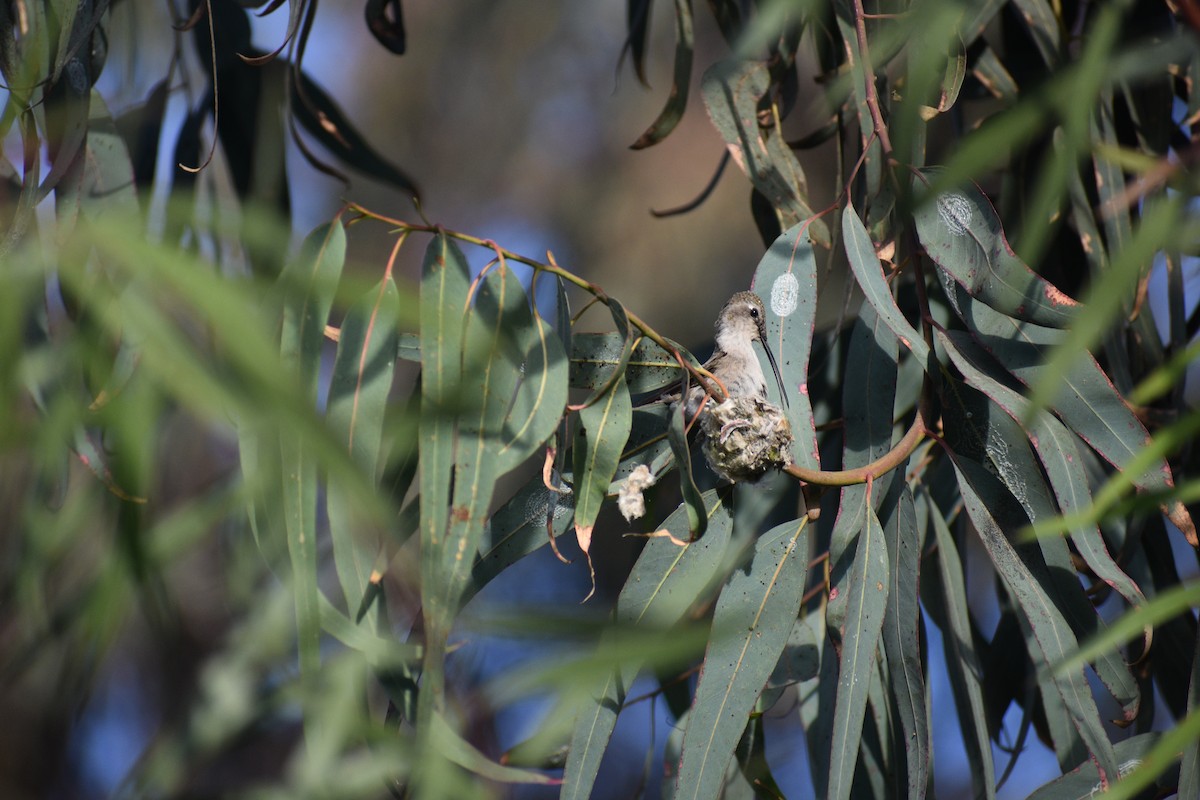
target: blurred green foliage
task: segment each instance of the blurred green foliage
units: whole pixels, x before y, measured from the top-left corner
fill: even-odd
[[[97,85],[109,56],[106,28],[121,4],[33,0],[0,8],[0,67],[5,83],[0,312],[0,674],[3,678],[0,793],[7,797],[84,795],[85,725],[102,695],[132,671],[139,702],[123,710],[149,741],[118,796],[486,797],[537,790],[581,799],[606,792],[601,763],[638,675],[651,676],[675,723],[660,765],[651,753],[622,776],[662,797],[924,797],[934,792],[933,729],[954,728],[967,756],[971,797],[995,797],[1032,729],[1062,769],[1035,797],[1200,795],[1196,567],[1197,449],[1195,284],[1200,17],[1191,3],[952,0],[709,1],[724,51],[699,51],[692,2],[675,2],[674,86],[635,149],[665,142],[698,99],[751,188],[750,211],[766,248],[752,284],[767,306],[767,344],[779,359],[795,446],[790,467],[754,485],[723,485],[700,459],[682,410],[660,400],[673,383],[706,380],[697,360],[630,310],[620,285],[600,287],[554,261],[529,258],[482,237],[352,202],[293,247],[287,141],[322,172],[361,171],[416,200],[415,170],[374,151],[340,107],[303,69],[308,40],[324,35],[313,0],[248,4],[288,18],[279,52],[254,51],[247,8],[228,0],[180,8],[172,67],[141,107],[113,115]],[[550,543],[561,559],[603,563],[601,592],[580,609],[465,606]],[[554,653],[482,684],[457,654],[476,638],[526,638]],[[400,1],[365,3],[367,27],[381,46],[403,55],[408,37]],[[626,54],[645,83],[653,2],[628,0]],[[534,697],[551,701],[528,742],[500,742],[496,719]],[[384,264],[350,264],[347,243],[368,226],[386,230],[395,247]],[[808,774],[766,747],[778,729],[767,716],[804,731]],[[615,332],[583,332],[579,303],[603,305]],[[931,692],[931,659],[946,669],[957,718]],[[645,538],[632,565],[604,559],[622,534]],[[417,283],[396,274],[402,248],[425,251]],[[844,303],[840,325],[819,325],[818,303]],[[581,565],[550,568],[538,581],[570,583]],[[635,508],[644,494],[646,518],[618,520],[614,499]],[[1014,747],[1002,719],[1014,704],[1024,719]],[[168,126],[168,96],[185,97],[181,124]],[[810,187],[814,151],[833,180]],[[161,147],[173,147],[170,171],[155,171]],[[941,631],[942,653],[929,651],[928,625]],[[1166,303],[1146,299],[1158,280]]]

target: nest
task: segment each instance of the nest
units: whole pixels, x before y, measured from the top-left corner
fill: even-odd
[[[703,451],[710,468],[731,482],[758,480],[771,469],[784,467],[791,462],[793,437],[788,420],[780,408],[757,398],[740,397],[724,401],[703,413],[700,420],[701,429],[704,435]]]

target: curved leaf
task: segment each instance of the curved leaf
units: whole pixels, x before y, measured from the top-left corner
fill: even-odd
[[[518,292],[517,302],[512,304],[502,323],[501,334],[508,350],[509,366],[515,366],[516,383],[507,400],[508,405],[501,426],[501,439],[496,454],[499,468],[503,473],[522,464],[547,442],[562,418],[568,395],[568,363],[560,339],[549,324],[532,311],[523,292]]]
[[[642,149],[658,143],[672,132],[685,112],[690,87],[694,42],[692,1],[688,0],[675,0],[675,22],[676,42],[673,85],[665,105],[657,118],[630,148],[635,150]],[[639,68],[639,76],[643,75]]]
[[[570,368],[570,386],[577,388],[595,389],[610,381],[624,358],[625,378],[629,392],[636,395],[661,389],[679,381],[682,371],[675,357],[647,338],[639,338],[631,354],[625,354],[626,338],[619,332],[597,333],[585,333],[572,334]],[[680,351],[694,364],[699,364],[680,347]]]
[[[579,411],[580,425],[575,438],[573,459],[576,497],[575,524],[577,528],[592,528],[617,469],[621,454],[628,439],[632,423],[632,405],[623,374],[618,374],[616,380],[609,383],[607,391],[596,402]]]
[[[472,567],[471,581],[463,597],[464,603],[504,570],[525,556],[546,545],[551,535],[556,538],[564,533],[572,522],[575,503],[574,494],[555,492],[545,486],[541,475],[537,475],[511,497],[489,520],[479,558]]]
[[[1073,771],[1049,782],[1030,794],[1028,800],[1074,800],[1078,798],[1103,797],[1130,797],[1147,784],[1139,780],[1136,786],[1126,785],[1123,780],[1107,792],[1102,792],[1103,788],[1095,762],[1087,761]],[[1144,761],[1149,761],[1151,754],[1165,737],[1163,733],[1153,732],[1133,736],[1114,745],[1120,778],[1139,771]],[[1200,732],[1200,715],[1193,715],[1188,720],[1190,729],[1178,728],[1173,731],[1183,734],[1178,738],[1193,737]],[[1158,785],[1163,789],[1174,789],[1173,783],[1169,777]],[[1156,763],[1163,763],[1155,758]]]
[[[449,520],[451,473],[455,458],[456,413],[463,380],[462,350],[470,281],[468,264],[458,245],[443,234],[433,238],[426,252],[420,289],[420,331],[422,366],[419,448],[419,477],[421,489],[420,518],[423,598],[423,612],[428,620],[437,620],[439,625],[448,625],[449,610],[439,605],[435,590],[441,583],[442,560]]]
[[[974,796],[994,800],[996,793],[995,771],[987,723],[987,708],[984,701],[981,679],[983,673],[973,634],[965,584],[963,563],[942,512],[929,496],[926,490],[916,496],[919,513],[932,527],[936,542],[937,582],[938,594],[935,600],[927,597],[925,607],[942,611],[946,617],[942,632],[946,664],[963,743],[969,765]]]
[[[920,242],[932,260],[970,295],[1002,313],[1040,325],[1061,328],[1068,328],[1078,317],[1079,304],[1035,273],[1016,256],[1007,242],[999,218],[991,204],[975,184],[959,190],[942,192],[935,197],[925,197],[914,208],[913,217]],[[924,175],[937,176],[940,170],[923,170]],[[915,181],[920,189],[923,178]]]
[[[819,458],[807,377],[814,329],[817,299],[816,260],[806,221],[794,225],[773,242],[758,264],[751,285],[765,301],[768,346],[777,359],[784,388],[789,393],[785,410],[794,438],[793,455],[802,466],[819,469]],[[768,380],[768,394],[773,397],[774,384]]]
[[[865,520],[846,585],[847,606],[842,633],[842,652],[830,746],[828,799],[839,800],[849,799],[857,763],[869,690],[876,667],[876,650],[880,640],[888,596],[890,570],[884,534],[870,502],[863,502]]]
[[[1070,516],[1087,508],[1092,501],[1088,478],[1078,454],[1076,439],[1057,418],[1040,410],[1028,424],[1029,438],[1044,467],[1062,514]],[[947,352],[968,383],[985,394],[1018,422],[1028,417],[1030,407],[1028,401],[1016,391],[990,376],[982,366],[986,358],[975,343],[960,332],[937,332]],[[1140,588],[1117,564],[1110,554],[1096,525],[1078,524],[1070,528],[1070,536],[1078,551],[1093,572],[1116,590],[1132,605],[1140,605],[1146,600]]]
[[[1056,66],[1060,60],[1061,43],[1060,30],[1061,26],[1059,21],[1047,0],[1014,0],[1014,4],[1029,30],[1031,36],[1045,64],[1050,67]]]
[[[1107,461],[1123,472],[1150,440],[1146,429],[1124,402],[1093,357],[1085,352],[1056,374],[1060,389],[1051,407],[1065,423]],[[979,343],[1020,381],[1030,387],[1043,379],[1042,366],[1049,362],[1049,349],[1063,340],[1064,332],[1020,321],[999,313],[988,306],[963,297],[958,302],[968,326]],[[1149,492],[1170,490],[1174,485],[1170,468],[1164,459],[1158,458],[1144,471],[1128,476],[1135,486]],[[1195,528],[1181,503],[1176,502],[1165,509],[1168,517],[1194,541]]]
[[[698,598],[709,588],[724,560],[732,529],[732,515],[727,504],[728,492],[712,490],[704,494],[708,533],[703,538],[681,547],[667,538],[652,538],[648,541],[618,597],[616,615],[617,621],[666,627],[677,623]],[[640,663],[629,663],[608,678],[594,696],[594,701],[582,709],[572,736],[560,797],[564,800],[587,800],[592,794],[593,785],[628,689],[638,672]],[[684,539],[689,525],[686,509],[680,505],[662,525],[675,539]]]
[[[406,49],[406,37],[401,0],[367,0],[365,8],[365,17],[368,28],[377,41],[392,53],[402,56]]]
[[[926,693],[921,648],[921,620],[919,588],[922,543],[912,493],[904,484],[898,503],[882,524],[888,554],[891,581],[882,632],[883,650],[888,668],[889,693],[898,723],[894,742],[894,752],[904,753],[907,796],[913,800],[919,800],[927,795],[931,779],[931,753],[930,722],[926,709]]]
[[[386,406],[392,385],[397,345],[397,322],[400,312],[399,294],[393,278],[389,275],[351,307],[342,323],[332,375],[326,415],[332,432],[347,447],[354,462],[361,468],[365,480],[374,486],[378,472]],[[349,609],[355,609],[366,593],[375,561],[379,554],[378,528],[364,523],[360,509],[335,481],[328,485],[327,505],[335,563]]]
[[[689,541],[693,541],[702,536],[706,530],[707,522],[704,502],[693,475],[692,460],[685,426],[686,404],[681,402],[673,406],[670,413],[668,428],[668,440],[678,469],[683,505],[686,510],[689,522]]]
[[[722,590],[714,612],[712,634],[684,740],[676,799],[718,796],[726,781],[726,768],[742,736],[756,702],[786,646],[799,611],[807,569],[807,516],[779,525],[756,540],[750,563],[736,570]]]
[[[1031,655],[1035,661],[1057,662],[1076,649],[1076,639],[1059,610],[1045,593],[1006,537],[1004,531],[1020,529],[1018,517],[1027,519],[1008,491],[980,466],[947,450],[953,461],[965,507],[1007,590],[1019,606],[1031,632]],[[1056,677],[1054,685],[1081,739],[1107,775],[1116,776],[1117,760],[1100,718],[1098,710],[1082,671],[1075,670]],[[1002,514],[1003,524],[996,516]]]
[[[298,81],[294,81],[291,108],[297,122],[328,150],[348,165],[373,179],[385,182],[411,197],[420,197],[420,192],[415,181],[408,175],[389,161],[370,145],[330,95],[304,72],[300,72]],[[399,10],[398,0],[388,0],[395,3]]]
[[[526,458],[529,451],[549,437],[557,423],[565,396],[565,382],[550,387],[549,341],[557,342],[540,318],[534,323],[521,282],[507,265],[500,265],[480,281],[474,308],[469,311],[463,343],[461,404],[455,455],[452,507],[447,540],[441,551],[441,607],[450,617],[456,612],[469,578],[474,556],[481,540],[497,479]],[[521,436],[540,435],[538,442],[521,442]],[[547,414],[537,408],[542,399],[546,399]],[[524,385],[533,387],[522,401]],[[547,396],[556,394],[560,401],[557,405]],[[559,357],[558,363],[565,368],[565,359]]]
[[[852,207],[848,204],[843,213],[843,239],[848,261],[856,279],[870,305],[901,343],[910,350],[924,368],[930,369],[930,350],[920,333],[910,324],[899,308],[884,277],[881,264],[867,230]]]
[[[281,359],[285,367],[294,373],[305,397],[315,405],[325,327],[345,258],[346,242],[344,229],[339,221],[319,227],[306,238],[297,257],[291,261],[281,276],[284,292]],[[291,563],[296,605],[301,672],[307,681],[313,680],[320,666],[319,639],[320,635],[319,588],[317,584],[317,463],[302,437],[284,437],[280,441],[283,513]]]
[[[726,142],[730,153],[754,186],[782,214],[785,227],[810,219],[811,237],[819,243],[828,247],[830,241],[829,229],[822,219],[816,218],[808,202],[804,171],[775,124],[765,128],[759,125],[758,106],[770,86],[770,77],[767,65],[759,61],[726,60],[713,65],[703,74],[702,89],[709,115]]]

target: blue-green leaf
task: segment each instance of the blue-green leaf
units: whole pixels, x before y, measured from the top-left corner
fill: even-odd
[[[400,312],[399,293],[389,274],[350,308],[341,326],[326,413],[331,430],[346,447],[355,463],[361,468],[363,480],[374,487],[378,471],[385,410],[392,385],[397,345],[397,322]],[[361,509],[336,481],[330,481],[327,503],[335,563],[349,609],[354,613],[364,598],[380,548],[377,521],[364,518]]]
[[[794,436],[793,456],[799,464],[813,469],[820,468],[811,402],[809,396],[808,371],[815,321],[817,294],[816,260],[806,220],[791,227],[775,240],[759,262],[751,284],[764,300],[768,346],[778,363],[784,389],[788,394],[786,407],[778,402],[773,381],[767,381],[768,397],[784,408]]]
[[[1124,402],[1090,353],[1083,353],[1055,375],[1061,387],[1051,407],[1068,426],[1103,457],[1123,472],[1150,440],[1146,429]],[[1013,375],[1025,385],[1034,385],[1043,378],[1041,366],[1048,362],[1050,349],[1062,341],[1064,335],[1062,331],[1020,321],[999,313],[986,305],[961,296],[957,301],[975,339]],[[1143,490],[1165,492],[1173,487],[1171,471],[1165,460],[1159,457],[1148,469],[1128,476],[1133,484]],[[1163,509],[1170,519],[1186,533],[1195,536],[1195,528],[1181,503],[1176,501]]]
[[[678,468],[683,504],[689,520],[689,540],[694,540],[704,534],[707,523],[704,501],[693,477],[692,462],[686,431],[686,404],[681,402],[674,406],[670,414],[668,425],[668,440]]]
[[[727,505],[728,493],[712,490],[702,496],[707,516],[707,536],[681,547],[667,538],[652,538],[648,541],[618,597],[616,615],[619,622],[667,627],[678,622],[692,605],[710,588],[724,560],[732,529],[732,515]],[[638,672],[640,663],[628,663],[599,686],[593,700],[582,709],[573,733],[560,796],[564,800],[586,800],[592,795],[593,785],[628,689]],[[689,524],[686,510],[681,505],[662,525],[674,539],[686,539]]]
[[[835,715],[830,743],[828,799],[843,800],[849,797],[857,763],[872,674],[876,669],[876,652],[880,639],[887,601],[890,572],[887,549],[882,529],[870,502],[863,502],[865,520],[845,588],[848,598],[842,634],[842,654],[837,686]]]
[[[930,722],[926,710],[926,694],[921,653],[921,620],[919,586],[922,544],[912,494],[906,484],[901,490],[898,503],[882,524],[887,548],[891,580],[882,633],[882,642],[888,670],[889,691],[898,724],[893,741],[898,751],[904,754],[907,796],[913,800],[924,798],[928,791],[931,777],[930,764],[931,751]]]
[[[930,351],[922,336],[908,321],[899,308],[884,277],[881,264],[867,231],[851,205],[847,205],[843,213],[843,238],[848,260],[855,277],[871,306],[896,337],[926,369],[930,369]]]
[[[463,348],[470,281],[467,262],[458,246],[444,234],[437,235],[426,250],[420,288],[420,333],[422,366],[419,453],[422,613],[429,630],[419,711],[428,716],[439,699],[434,696],[440,688],[445,641],[456,608],[449,607],[444,564],[447,556],[452,476],[456,455],[457,416],[463,387]]]
[[[952,458],[966,510],[1004,585],[1019,607],[1032,635],[1030,655],[1036,661],[1058,662],[1077,647],[1077,640],[1066,621],[1006,537],[1005,530],[1020,530],[1018,519],[1027,520],[1019,505],[1014,502],[1010,493],[979,465],[948,451]],[[1080,669],[1056,676],[1054,685],[1080,738],[1108,775],[1116,775],[1117,759],[1102,723],[1088,684]]]
[[[1165,736],[1161,732],[1137,734],[1116,744],[1115,749],[1119,771],[1116,776],[1111,774],[1107,775],[1110,791],[1104,792],[1097,766],[1093,761],[1086,761],[1073,771],[1051,781],[1030,794],[1028,800],[1075,800],[1079,798],[1102,797],[1130,797],[1136,795],[1136,790],[1131,793],[1132,785],[1126,786],[1123,781],[1114,784],[1114,777],[1123,778],[1140,770],[1144,762],[1148,763],[1157,746]],[[1192,715],[1188,720],[1193,738],[1200,730],[1200,715]],[[1169,775],[1157,785],[1164,790],[1174,787]],[[1177,732],[1188,733],[1176,727]],[[1157,765],[1162,766],[1163,762],[1156,760]],[[1148,784],[1139,782],[1140,787]]]
[[[641,149],[657,144],[673,131],[686,110],[692,71],[694,40],[692,4],[691,0],[675,0],[675,18],[676,44],[674,66],[673,84],[667,100],[659,116],[630,148]]]
[[[296,258],[292,260],[281,275],[284,297],[281,354],[282,363],[295,377],[305,397],[315,405],[325,327],[345,258],[345,233],[340,221],[320,227],[307,237]],[[283,515],[291,561],[293,586],[295,594],[301,671],[307,680],[312,680],[320,666],[319,640],[320,630],[316,542],[317,464],[303,437],[282,437],[280,441]]]
[[[932,527],[936,543],[937,580],[940,596],[926,600],[926,607],[938,608],[946,616],[942,633],[945,657],[952,691],[975,796],[994,800],[996,779],[987,724],[987,711],[981,685],[982,668],[975,646],[965,585],[963,564],[942,512],[933,502],[925,490],[916,496],[918,512]]]
[[[578,388],[597,389],[612,380],[615,370],[624,362],[626,383],[631,394],[640,394],[660,389],[680,380],[682,371],[675,357],[647,338],[639,339],[631,354],[625,355],[626,338],[621,332],[593,333],[573,333],[570,366],[570,386]],[[685,353],[682,348],[678,348],[694,365],[699,363]]]
[[[576,505],[575,524],[577,529],[584,528],[590,532],[617,469],[621,454],[628,439],[632,423],[632,405],[623,374],[618,374],[616,380],[609,383],[607,391],[595,402],[578,412],[580,424],[573,449]]]
[[[806,183],[802,167],[776,125],[764,128],[758,121],[758,107],[771,82],[768,66],[763,61],[731,59],[717,63],[704,72],[702,90],[710,118],[725,140],[731,155],[756,188],[782,216],[784,228],[808,219],[812,238],[824,246],[830,243],[829,229],[822,219],[817,219],[808,203]]]
[[[1016,256],[1009,245],[995,210],[979,188],[973,184],[959,190],[942,192],[935,197],[922,199],[914,209],[913,216],[919,238],[927,253],[943,272],[964,288],[968,294],[1002,313],[1040,325],[1061,328],[1069,327],[1078,317],[1079,304],[1035,273]],[[924,175],[937,176],[938,170],[924,170]]]
[[[736,569],[721,592],[714,612],[712,634],[684,741],[676,798],[716,797],[725,783],[727,766],[747,724],[750,714],[787,643],[800,608],[807,566],[807,531],[808,517],[779,525],[756,540],[753,554],[747,567]]]
[[[1088,478],[1079,455],[1076,437],[1055,417],[1044,411],[1038,411],[1028,423],[1028,434],[1048,477],[1061,513],[1068,516],[1082,511],[1090,505],[1092,499]],[[1015,390],[988,374],[984,366],[987,358],[976,343],[959,332],[939,332],[939,339],[967,382],[986,395],[1018,422],[1027,418],[1030,410],[1028,401]],[[1139,587],[1117,564],[1110,554],[1095,523],[1074,525],[1070,529],[1070,536],[1080,554],[1096,576],[1114,588],[1132,605],[1144,604],[1145,598]]]

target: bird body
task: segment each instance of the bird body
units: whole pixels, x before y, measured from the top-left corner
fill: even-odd
[[[716,323],[716,350],[703,367],[723,382],[729,399],[743,398],[767,401],[766,377],[753,344],[756,340],[762,344],[772,368],[784,402],[788,400],[773,354],[767,345],[765,323],[765,310],[761,299],[753,292],[744,291],[734,294],[721,310]],[[696,385],[688,392],[686,412],[690,419],[700,410],[706,390]]]

